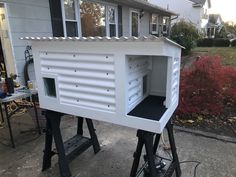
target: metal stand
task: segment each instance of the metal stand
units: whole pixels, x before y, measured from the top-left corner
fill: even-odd
[[[11,143],[12,144],[12,148],[15,148],[15,144],[12,130],[11,122],[11,118],[16,112],[25,107],[26,106],[17,105],[18,107],[17,109],[11,112],[8,111],[7,105],[12,101],[14,101],[14,99],[9,101],[5,101],[1,103],[0,104],[0,110],[2,118],[3,123],[4,121],[3,111],[2,108],[2,103],[4,106],[4,108],[6,116],[7,123],[9,131]],[[41,130],[40,128],[38,114],[36,105],[35,100],[35,96],[37,95],[32,95],[33,106],[34,108],[36,120],[37,125],[38,133],[41,134]]]
[[[61,113],[56,112],[47,110],[45,113],[45,116],[47,120],[46,130],[45,143],[45,147],[43,159],[43,166],[42,171],[44,171],[51,167],[51,159],[53,155],[58,154],[58,160],[60,172],[61,177],[70,177],[71,173],[69,167],[69,162],[79,155],[91,146],[93,146],[94,152],[94,153],[98,153],[100,151],[100,147],[95,130],[91,119],[86,119],[87,124],[91,138],[87,138],[83,136],[83,118],[79,117],[78,118],[78,122],[77,133],[75,136],[63,143],[62,137],[61,135],[60,126],[61,118],[63,114]],[[56,146],[57,152],[52,151],[52,143],[53,137]]]
[[[12,144],[12,148],[15,148],[15,145],[13,136],[11,124],[10,119],[11,116],[9,115],[7,105],[8,104],[4,103],[4,107],[6,115],[7,122],[10,136],[11,144]]]
[[[0,111],[2,119],[2,123],[4,123],[4,117],[2,108],[2,104],[0,104]]]
[[[145,174],[141,172],[144,171],[144,167],[147,167],[149,172],[147,177],[170,177],[172,176],[174,171],[176,172],[176,177],[180,177],[181,175],[181,171],[179,162],[176,150],[175,142],[173,134],[173,126],[171,122],[170,120],[166,126],[168,133],[169,140],[171,148],[171,150],[173,158],[168,168],[168,169],[161,171],[161,172],[156,169],[156,165],[155,162],[156,158],[156,154],[161,134],[156,134],[142,130],[138,130],[137,132],[138,142],[137,146],[136,151],[134,154],[134,159],[131,171],[130,177],[139,177],[141,173]],[[144,166],[138,172],[138,168],[142,151],[143,146],[145,146],[146,153],[145,158],[144,158],[146,162]],[[156,135],[154,144],[153,145],[154,136]]]
[[[37,125],[38,133],[41,134],[41,130],[39,122],[38,111],[37,112],[36,101],[37,95],[36,94],[32,94],[32,100],[35,114],[36,120]]]

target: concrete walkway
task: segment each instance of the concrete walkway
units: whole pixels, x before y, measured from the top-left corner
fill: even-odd
[[[129,175],[133,158],[132,156],[136,146],[137,140],[135,130],[128,128],[100,122],[95,122],[98,137],[102,150],[95,156],[91,148],[75,159],[70,165],[73,176],[80,177],[128,177]],[[9,144],[7,130],[6,128],[0,128],[0,177],[59,177],[59,172],[56,155],[53,159],[52,168],[45,172],[41,172],[42,158],[42,152],[44,145],[44,136],[38,136],[37,134],[27,133],[20,133],[20,130],[26,130],[32,128],[32,122],[29,116],[26,117],[14,118],[14,134],[16,141],[16,150],[4,144]],[[197,169],[197,177],[236,177],[236,144],[223,142],[218,140],[206,138],[201,136],[196,136],[192,134],[176,131],[175,134],[179,157],[180,161],[197,161],[201,162]],[[72,117],[63,120],[62,125],[64,140],[74,135],[76,131],[76,119]],[[194,177],[194,168],[197,163],[186,163],[181,164],[182,172],[182,177]],[[168,154],[162,150],[162,144],[159,151],[163,156]],[[85,130],[85,135],[88,133]]]

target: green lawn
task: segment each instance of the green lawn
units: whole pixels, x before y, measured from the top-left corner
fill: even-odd
[[[221,56],[222,58],[222,62],[224,65],[228,65],[236,67],[236,47],[198,47],[196,48],[195,48],[191,51],[195,54],[204,55],[217,56]]]

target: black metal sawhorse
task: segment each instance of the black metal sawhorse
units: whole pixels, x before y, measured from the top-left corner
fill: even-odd
[[[173,132],[173,124],[169,121],[166,126],[168,134],[170,145],[172,156],[173,158],[169,166],[165,171],[166,172],[159,172],[156,168],[156,155],[161,135],[162,134],[157,134],[150,132],[142,130],[138,130],[137,132],[138,142],[135,153],[134,154],[134,159],[130,175],[130,177],[139,177],[144,168],[142,168],[138,173],[138,170],[140,159],[142,152],[143,146],[145,146],[146,153],[145,157],[146,165],[148,169],[149,173],[148,172],[148,177],[171,177],[173,174],[175,170],[176,174],[176,177],[180,177],[181,176],[181,172],[180,165],[177,153],[176,148]],[[155,137],[155,142],[154,139],[154,135]]]
[[[100,150],[100,146],[95,131],[92,120],[90,119],[86,119],[87,124],[88,128],[91,138],[84,137],[83,134],[83,118],[79,117],[78,116],[78,121],[77,134],[73,137],[65,142],[63,142],[60,127],[61,118],[63,115],[62,113],[46,110],[44,113],[47,121],[46,130],[45,142],[45,146],[43,160],[43,166],[42,171],[44,171],[51,167],[51,160],[52,156],[56,154],[56,152],[52,151],[52,141],[54,137],[54,140],[58,156],[58,160],[60,173],[61,177],[70,177],[71,173],[69,167],[69,162],[79,155],[91,146],[93,146],[94,152],[94,153],[98,153]]]

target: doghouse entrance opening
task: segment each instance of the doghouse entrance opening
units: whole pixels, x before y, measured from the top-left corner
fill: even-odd
[[[52,97],[56,97],[56,93],[55,80],[54,78],[43,78],[45,91],[46,96]]]
[[[167,68],[168,62],[167,57],[159,56],[137,56],[131,55],[133,56],[127,56],[127,61],[128,65],[127,69],[128,87],[128,115],[137,117],[142,118],[154,120],[158,121],[160,119],[167,109],[165,105],[166,95],[167,72]]]

